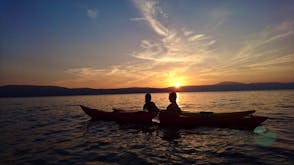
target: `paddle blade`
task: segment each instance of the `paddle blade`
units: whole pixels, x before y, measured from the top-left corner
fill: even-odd
[[[158,115],[152,119],[152,122],[159,123],[160,123],[159,115]]]

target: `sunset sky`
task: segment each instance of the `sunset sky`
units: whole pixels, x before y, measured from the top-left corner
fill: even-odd
[[[0,85],[15,84],[54,85],[69,87],[111,88],[130,87],[164,87],[178,85],[199,85],[212,84],[225,81],[234,81],[247,83],[254,82],[294,82],[294,0],[288,0],[245,0],[162,0],[156,1],[138,0],[0,0],[0,34],[1,38],[0,47]]]

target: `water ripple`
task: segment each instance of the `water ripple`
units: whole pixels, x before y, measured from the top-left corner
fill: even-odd
[[[0,134],[0,164],[290,164],[294,164],[293,155],[294,147],[293,122],[294,117],[292,113],[294,96],[293,91],[252,91],[248,92],[180,93],[180,103],[183,109],[190,111],[212,111],[217,112],[256,109],[256,114],[267,116],[271,118],[264,123],[264,127],[271,132],[275,133],[275,139],[271,136],[263,137],[263,141],[267,138],[273,140],[270,145],[262,145],[255,139],[261,135],[248,131],[219,128],[207,128],[203,127],[191,129],[174,129],[162,128],[156,125],[143,125],[98,121],[92,121],[82,112],[78,106],[67,106],[81,104],[103,109],[110,110],[114,107],[133,109],[140,108],[145,94],[92,96],[57,97],[0,99]],[[159,107],[165,107],[168,102],[165,94],[154,94],[153,99]]]

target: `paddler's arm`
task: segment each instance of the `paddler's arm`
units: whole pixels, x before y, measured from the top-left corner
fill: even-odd
[[[158,113],[161,111],[159,109],[154,102],[152,102],[152,105],[155,111]]]
[[[143,111],[148,111],[146,102],[143,107]]]

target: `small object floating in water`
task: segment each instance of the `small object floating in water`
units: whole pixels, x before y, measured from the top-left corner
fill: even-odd
[[[263,126],[259,126],[254,129],[254,133],[259,134],[261,134],[267,132],[267,128],[266,128]]]
[[[155,116],[152,120],[152,122],[159,123],[160,123],[159,115]]]

